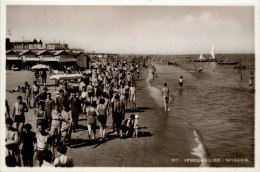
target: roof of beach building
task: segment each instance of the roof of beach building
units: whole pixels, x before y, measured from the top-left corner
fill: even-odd
[[[54,55],[57,56],[63,54],[72,55],[74,54],[71,54],[71,53],[64,50],[57,50],[59,51],[54,51]]]
[[[38,51],[37,54],[38,55],[51,55],[55,54],[47,50],[40,50],[42,51]]]
[[[36,55],[36,53],[30,50],[25,50],[21,52],[20,55]]]
[[[6,55],[18,55],[20,54],[12,50],[7,50],[6,53]]]

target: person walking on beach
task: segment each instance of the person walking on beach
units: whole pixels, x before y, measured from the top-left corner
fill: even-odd
[[[35,153],[35,157],[37,161],[38,166],[41,167],[41,166],[43,162],[43,156],[45,152],[49,151],[49,147],[51,146],[51,136],[46,132],[45,131],[45,125],[44,125],[41,123],[39,123],[37,127],[38,131],[39,131],[36,135],[36,139],[37,151]],[[53,147],[51,148],[53,149]],[[53,150],[51,151],[53,152]]]
[[[100,124],[100,141],[103,141],[105,138],[106,125],[108,113],[108,104],[104,101],[106,100],[102,98],[97,106],[97,110],[99,114],[98,116],[98,120]]]
[[[130,87],[129,90],[130,98],[130,102],[132,105],[132,109],[134,109],[135,111],[136,107],[136,94],[135,96],[136,89],[134,83],[132,82]]]
[[[179,81],[179,90],[182,90],[183,88],[183,83],[184,81],[182,76],[180,76]]]
[[[53,111],[52,109],[51,116],[52,116],[51,119],[52,119],[51,122],[51,126],[50,133],[52,137],[52,142],[54,146],[57,142],[57,146],[60,142],[61,138],[61,113],[62,112],[58,111],[57,105]]]
[[[72,113],[71,113],[69,105],[66,105],[64,108],[64,110],[62,110],[61,115],[61,122],[62,120],[61,129],[61,134],[62,138],[61,141],[62,141],[64,145],[68,145],[69,148],[70,146],[70,141],[72,129],[73,122]]]
[[[55,102],[51,97],[51,93],[47,93],[47,98],[45,102],[46,107],[46,111],[48,120],[48,128],[52,127],[51,126],[52,116],[51,112],[52,114],[52,112],[55,108]]]
[[[168,107],[169,97],[169,88],[167,87],[167,83],[164,83],[164,88],[162,89],[162,93],[164,104],[164,105],[165,110],[163,111],[168,111]]]
[[[29,111],[28,110],[28,109],[25,103],[23,102],[22,101],[22,97],[20,96],[17,97],[17,101],[18,102],[14,103],[13,116],[13,118],[15,123],[14,124],[15,129],[17,129],[20,135],[22,133],[22,129],[25,121],[25,117],[24,113]]]
[[[44,124],[45,129],[47,126],[47,113],[44,107],[44,103],[39,103],[38,105],[38,109],[35,109],[34,112],[36,119],[36,129],[38,125],[40,122],[43,126]]]
[[[80,114],[82,109],[81,108],[81,102],[78,97],[79,97],[78,93],[73,93],[75,92],[71,93],[71,97],[69,101],[69,102],[71,106],[71,110],[73,121],[73,127],[72,125],[73,132],[75,132],[78,126],[78,124],[79,114]]]
[[[62,89],[59,90],[60,95],[56,97],[56,107],[57,105],[60,112],[61,110],[62,112],[63,108],[67,102],[67,99],[64,95],[64,90]]]
[[[27,83],[29,82],[25,82],[25,90],[24,88],[25,97],[28,109],[29,108],[31,107],[30,101],[31,99],[31,89],[29,84]]]
[[[36,108],[38,98],[37,95],[38,95],[40,91],[40,87],[37,83],[37,81],[34,81],[33,84],[32,88],[33,94],[33,108]]]
[[[27,167],[33,167],[33,163],[34,149],[34,145],[36,142],[36,134],[33,132],[31,130],[32,127],[31,124],[25,124],[24,127],[24,131],[21,137],[22,146],[22,150],[21,152],[24,166]]]
[[[92,102],[89,108],[88,107],[86,111],[87,113],[87,121],[88,133],[88,137],[90,141],[91,139],[91,131],[93,131],[93,139],[95,139],[96,129],[96,116],[100,115],[99,114],[96,108],[96,103],[93,102],[93,104]]]
[[[116,127],[117,131],[118,138],[119,137],[123,138],[122,137],[122,130],[121,126],[123,117],[122,113],[123,111],[122,103],[119,99],[119,96],[117,95],[116,94],[113,106],[113,112],[112,110],[114,120],[115,122]]]

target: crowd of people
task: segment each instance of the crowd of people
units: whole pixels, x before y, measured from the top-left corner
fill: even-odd
[[[140,71],[142,67],[148,67],[144,59],[133,58],[127,60],[123,58],[117,58],[112,62],[108,62],[104,64],[100,64],[96,69],[92,69],[90,73],[82,73],[82,78],[78,80],[64,80],[59,82],[60,87],[59,91],[52,94],[46,84],[39,86],[37,81],[33,82],[32,86],[26,81],[23,88],[20,90],[24,96],[19,95],[16,101],[10,109],[7,100],[6,101],[6,159],[6,166],[21,166],[21,158],[24,166],[33,167],[33,160],[37,160],[37,166],[44,166],[73,167],[73,162],[72,157],[66,155],[66,151],[71,148],[71,141],[72,133],[79,129],[78,121],[80,116],[88,118],[86,124],[88,129],[87,134],[88,140],[96,139],[96,126],[98,123],[100,132],[98,141],[103,142],[106,138],[107,120],[111,115],[113,132],[118,138],[129,137],[138,137],[139,115],[132,113],[130,117],[125,119],[125,112],[129,109],[136,110],[136,79],[140,77]],[[33,124],[26,123],[26,114],[29,111],[34,114],[36,133],[31,130]],[[59,156],[55,159],[55,147]],[[25,100],[23,103],[23,96]]]

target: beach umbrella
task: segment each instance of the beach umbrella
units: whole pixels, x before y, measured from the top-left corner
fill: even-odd
[[[49,68],[49,66],[41,64],[38,64],[34,66],[30,69],[38,70],[36,69],[41,70],[45,69],[48,70]]]

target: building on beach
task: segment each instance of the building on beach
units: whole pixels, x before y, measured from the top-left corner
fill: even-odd
[[[23,51],[18,55],[22,57],[23,61],[23,67],[24,65],[23,69],[27,69],[27,70],[31,68],[29,67],[31,67],[39,63],[40,63],[40,59],[38,55],[37,57],[37,53],[31,50],[27,50]]]
[[[49,44],[45,44],[47,50],[68,50],[69,48],[68,49],[68,44],[54,43],[47,43]]]
[[[40,59],[41,63],[42,63],[49,66],[54,69],[58,69],[59,63],[58,59],[55,57],[53,53],[52,53],[48,50],[43,50],[38,52],[37,51],[37,55]]]
[[[80,53],[75,54],[75,57],[77,61],[76,60],[77,65],[81,68],[89,69],[90,65],[90,63],[91,59],[90,59],[89,55],[86,54],[82,52],[78,52]]]
[[[20,69],[22,69],[23,61],[21,56],[18,56],[20,55],[16,52],[12,50],[8,50],[6,53],[6,69],[9,69],[7,70],[11,69],[12,66],[16,67]]]
[[[58,61],[59,62],[59,66],[58,69],[60,70],[64,70],[64,67],[71,66],[77,65],[76,64],[76,60],[77,62],[76,58],[75,58],[73,53],[68,52],[64,50],[61,50],[57,51],[53,51],[55,57]]]
[[[27,70],[34,65],[41,63],[48,65],[52,68],[56,70],[62,70],[69,66],[74,66],[78,68],[90,69],[92,61],[96,61],[107,62],[112,58],[116,57],[119,54],[104,53],[88,52],[84,52],[84,50],[80,48],[78,49],[69,49],[68,44],[55,43],[51,43],[43,44],[42,40],[37,41],[35,38],[33,41],[25,41],[24,39],[21,41],[10,41],[10,38],[6,38],[6,66],[9,70],[13,65],[21,69],[25,69]]]

